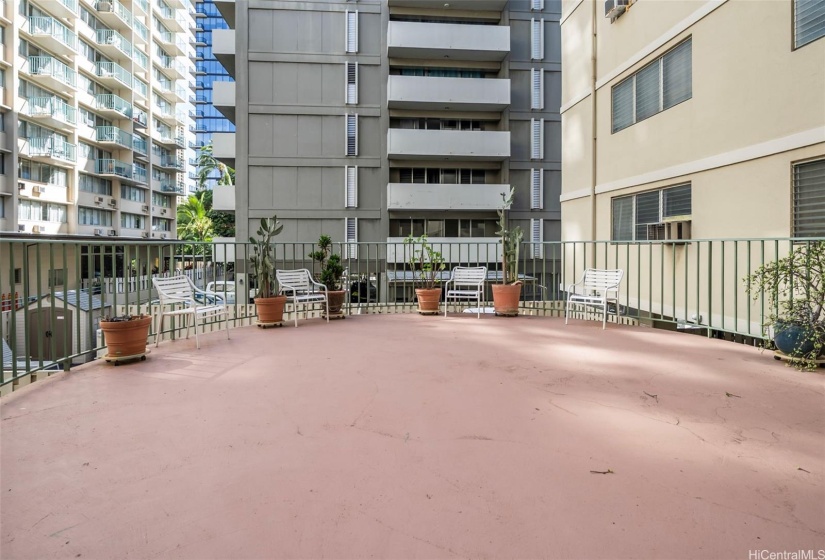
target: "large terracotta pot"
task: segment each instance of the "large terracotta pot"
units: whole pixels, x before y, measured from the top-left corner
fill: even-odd
[[[492,284],[492,290],[495,313],[496,315],[505,316],[517,316],[521,290],[521,282],[514,284]]]
[[[343,290],[337,290],[335,291],[328,291],[327,295],[328,299],[329,310],[330,316],[340,315],[342,313],[342,309],[347,292]]]
[[[282,295],[265,298],[255,298],[254,300],[256,307],[259,323],[277,323],[282,322],[284,309],[287,297]]]
[[[112,357],[124,357],[145,354],[148,336],[152,319],[149,315],[133,317],[130,321],[101,321],[99,325],[104,335],[104,341],[107,347],[107,356]]]
[[[439,305],[442,291],[440,287],[431,289],[417,288],[415,289],[418,305],[419,313],[426,314],[437,314],[439,311]]]

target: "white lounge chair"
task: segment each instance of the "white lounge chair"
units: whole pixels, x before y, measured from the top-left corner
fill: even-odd
[[[228,310],[222,298],[217,294],[206,292],[195,287],[191,280],[185,276],[174,276],[165,278],[157,277],[152,279],[160,301],[160,310],[156,332],[155,346],[158,346],[163,329],[165,315],[186,317],[186,338],[189,339],[189,316],[193,318],[197,349],[200,348],[198,336],[198,325],[206,319],[217,319],[223,317],[226,329],[227,339],[229,339],[229,315]],[[196,301],[195,294],[202,294],[203,302]],[[171,306],[170,310],[165,310],[166,306]]]
[[[584,273],[580,281],[568,286],[567,293],[567,300],[565,312],[565,324],[567,324],[572,304],[582,304],[602,308],[603,314],[603,329],[605,329],[608,303],[613,303],[616,307],[616,314],[620,316],[620,308],[618,300],[619,288],[623,275],[623,269],[596,269],[588,268]],[[616,293],[612,298],[610,293]],[[576,290],[580,287],[580,292]]]
[[[326,307],[326,318],[329,323],[329,306],[327,290],[326,286],[314,280],[308,269],[284,270],[277,269],[276,278],[279,284],[279,293],[287,297],[287,303],[292,303],[295,320],[295,326],[297,327],[298,313],[297,306],[300,304],[305,306],[323,303]]]
[[[487,268],[483,266],[469,267],[457,266],[452,269],[450,279],[444,284],[445,300],[445,309],[444,316],[447,317],[447,309],[450,299],[457,301],[462,300],[473,300],[477,302],[478,318],[480,318],[481,312],[481,302],[484,295],[484,286],[487,276]]]

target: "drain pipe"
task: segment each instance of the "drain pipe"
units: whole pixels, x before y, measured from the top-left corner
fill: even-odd
[[[597,217],[596,200],[597,170],[597,151],[598,147],[597,138],[598,134],[597,123],[597,109],[596,92],[597,70],[597,1],[591,0],[592,11],[591,18],[591,89],[590,93],[592,122],[592,147],[590,201],[591,223],[591,239],[594,243],[597,239],[597,226],[596,221]],[[590,256],[590,267],[595,267],[596,263],[596,249],[595,244]]]

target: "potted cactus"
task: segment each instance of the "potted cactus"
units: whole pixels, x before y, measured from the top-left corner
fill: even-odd
[[[320,266],[320,273],[316,274],[316,279],[327,287],[327,293],[330,318],[344,318],[342,311],[344,300],[347,292],[343,288],[343,282],[344,268],[342,264],[340,255],[332,254],[332,241],[329,235],[321,235],[317,243],[318,250],[310,253],[309,257]]]
[[[513,202],[515,189],[511,188],[509,194],[502,193],[503,205],[497,211],[499,218],[499,230],[495,234],[500,236],[502,247],[502,283],[492,285],[492,290],[495,314],[502,316],[517,316],[522,283],[518,276],[519,256],[519,249],[523,236],[523,232],[519,226],[509,228],[507,213]]]
[[[429,242],[426,234],[414,238],[411,234],[404,240],[404,244],[412,247],[408,261],[414,276],[416,298],[420,314],[438,314],[442,290],[439,285],[441,272],[445,269],[444,259],[441,253],[435,250]]]
[[[270,218],[262,218],[257,233],[257,238],[251,237],[250,242],[252,246],[253,254],[250,258],[252,269],[257,281],[257,291],[254,301],[258,316],[257,325],[269,325],[282,322],[284,308],[287,298],[283,295],[276,295],[273,287],[274,265],[274,251],[272,245],[272,238],[278,235],[284,227],[277,219],[277,215]]]

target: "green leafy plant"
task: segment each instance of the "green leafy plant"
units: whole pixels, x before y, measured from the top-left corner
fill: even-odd
[[[404,245],[412,247],[408,261],[414,276],[416,284],[425,289],[434,289],[440,281],[440,272],[445,269],[445,262],[442,254],[434,249],[429,242],[426,234],[414,238],[411,233],[404,241]]]
[[[518,274],[520,245],[523,238],[523,230],[518,226],[509,228],[507,212],[511,206],[514,199],[515,189],[511,188],[509,194],[502,193],[503,205],[497,211],[499,217],[498,224],[499,229],[496,233],[500,238],[502,245],[502,258],[503,284],[513,284],[519,282]]]
[[[342,283],[344,271],[340,255],[332,254],[332,241],[329,235],[321,235],[317,243],[318,250],[310,253],[309,257],[320,265],[320,272],[317,277],[319,282],[325,285],[328,291],[338,291],[342,289]]]
[[[250,237],[249,241],[252,245],[253,254],[250,258],[252,269],[257,281],[257,289],[256,298],[268,298],[273,297],[273,288],[272,281],[274,273],[274,252],[271,239],[281,233],[283,226],[277,219],[277,215],[271,218],[262,218],[257,233],[258,238]]]
[[[790,325],[801,327],[803,334],[798,344],[798,358],[792,362],[795,367],[804,370],[816,369],[816,359],[825,351],[825,241],[813,241],[798,246],[785,257],[765,264],[743,279],[748,293],[756,300],[764,295],[771,312],[767,318],[766,326],[773,326],[775,332]],[[809,351],[801,351],[803,346],[813,348]]]

